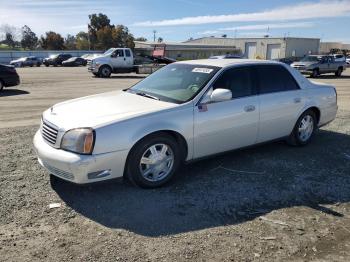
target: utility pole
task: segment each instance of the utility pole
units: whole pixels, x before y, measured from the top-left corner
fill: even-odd
[[[156,41],[156,35],[157,31],[155,30],[153,30],[154,40],[155,43]]]

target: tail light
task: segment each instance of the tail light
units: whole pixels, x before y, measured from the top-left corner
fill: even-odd
[[[10,66],[7,68],[8,72],[15,73],[16,73],[16,71],[15,67],[10,67]]]

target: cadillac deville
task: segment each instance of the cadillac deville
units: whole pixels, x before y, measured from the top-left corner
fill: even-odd
[[[174,63],[163,68],[128,89],[95,95],[72,100],[57,104],[43,113],[41,125],[34,138],[34,144],[40,164],[50,172],[52,178],[59,178],[79,184],[95,182],[124,176],[136,185],[147,188],[158,187],[169,181],[182,163],[207,156],[278,139],[285,139],[290,145],[303,146],[309,143],[318,127],[325,125],[335,118],[337,111],[337,96],[335,88],[329,85],[309,81],[296,70],[284,64],[271,61],[210,59]]]

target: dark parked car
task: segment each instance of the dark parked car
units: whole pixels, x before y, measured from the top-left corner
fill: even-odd
[[[39,67],[42,63],[42,59],[34,56],[31,56],[27,57],[23,57],[16,60],[12,60],[10,63],[10,65],[12,65],[16,67],[20,67],[31,66],[29,67],[37,66]]]
[[[19,76],[16,71],[16,69],[12,66],[4,65],[0,64],[0,92],[2,91],[4,87],[15,86],[20,84],[20,80]]]
[[[68,66],[67,67],[69,66],[71,67],[78,66],[85,66],[87,65],[87,61],[84,59],[80,57],[72,57],[67,60],[62,62],[63,67],[64,66]]]
[[[43,64],[48,67],[48,66],[52,65],[55,66],[62,65],[62,62],[67,60],[72,57],[70,54],[55,54],[57,55],[52,55],[49,57],[44,59]]]

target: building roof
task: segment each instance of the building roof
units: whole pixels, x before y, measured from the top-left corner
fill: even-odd
[[[209,66],[224,67],[231,65],[248,64],[264,63],[273,64],[279,63],[279,62],[267,60],[249,59],[202,59],[198,60],[191,60],[179,62],[176,63],[188,64],[205,66]]]
[[[203,37],[189,40],[182,42],[188,44],[188,43],[192,43],[192,41],[195,41],[205,39],[221,39],[238,40],[243,40],[260,39],[285,39],[283,40],[292,39],[298,39],[321,40],[318,38],[298,37],[291,37],[287,36],[289,37],[235,37],[237,38],[229,37]]]

